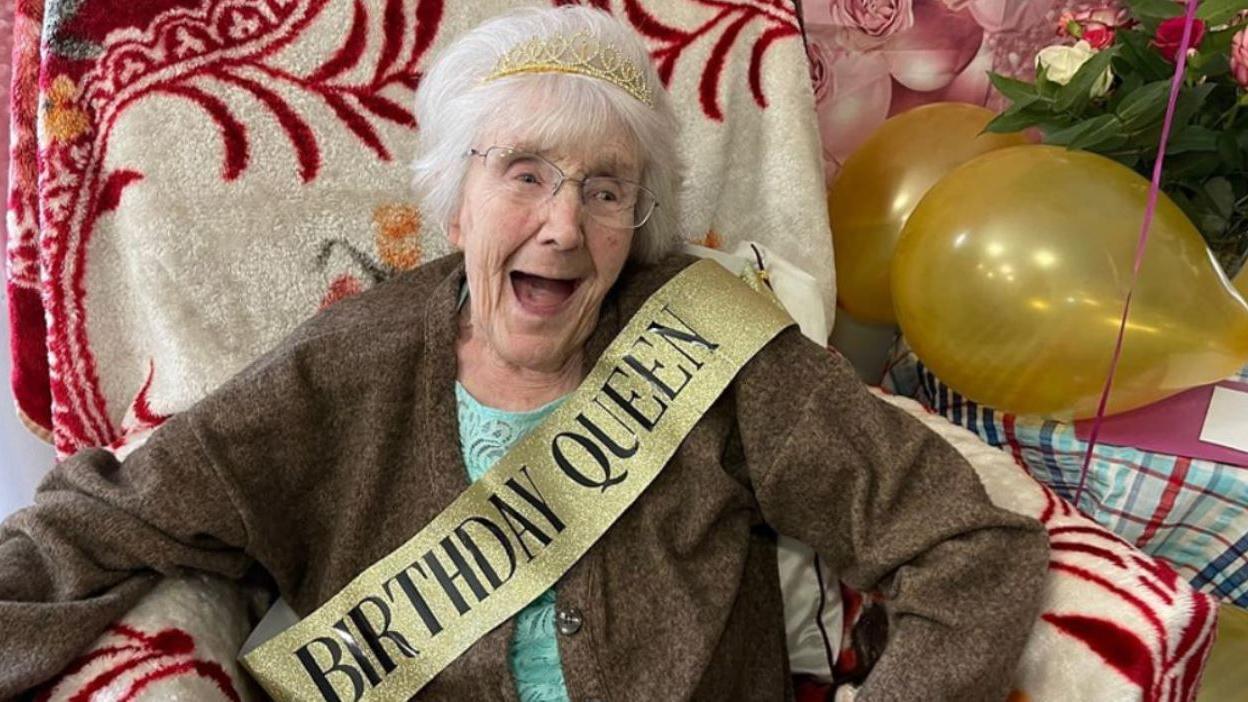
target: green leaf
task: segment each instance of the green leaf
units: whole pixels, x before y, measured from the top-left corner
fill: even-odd
[[[1055,103],[1064,88],[1064,86],[1047,78],[1047,70],[1043,67],[1038,66],[1036,72],[1036,87],[1038,92],[1046,107],[1052,110]]]
[[[1207,82],[1194,86],[1185,86],[1180,89],[1173,120],[1174,129],[1178,129],[1191,122],[1206,102],[1213,91],[1217,88],[1217,83]]]
[[[1226,227],[1228,219],[1219,212],[1220,207],[1215,200],[1213,194],[1205,186],[1205,182],[1181,182],[1168,184],[1164,190],[1179,206],[1187,217],[1196,225],[1206,239],[1216,238]]]
[[[1142,78],[1131,66],[1127,65],[1116,74],[1121,78],[1121,82],[1111,90],[1106,108],[1110,111],[1117,112],[1124,101],[1145,84]],[[1115,62],[1119,62],[1116,57]]]
[[[1091,126],[1078,135],[1069,142],[1068,148],[1075,149],[1080,149],[1099,152],[1120,147],[1126,144],[1127,137],[1119,120],[1113,114],[1106,114],[1088,121]]]
[[[1204,180],[1214,175],[1217,171],[1219,160],[1217,153],[1205,152],[1191,152],[1189,153],[1176,154],[1173,158],[1167,157],[1165,168],[1167,179],[1171,181]]]
[[[1163,19],[1178,16],[1183,12],[1182,6],[1173,0],[1125,0],[1132,14],[1138,18],[1150,18]]]
[[[1167,148],[1167,154],[1181,154],[1195,151],[1208,152],[1217,152],[1219,132],[1205,127],[1191,125],[1176,130],[1176,132],[1168,143]]]
[[[1040,99],[1037,87],[1033,84],[995,73],[989,73],[989,77],[993,86],[1016,107],[1025,107]]]
[[[1115,52],[1115,48],[1109,48],[1098,52],[1084,63],[1065,86],[1060,89],[1055,105],[1056,109],[1070,112],[1077,115],[1083,111],[1091,100],[1091,91],[1094,85],[1106,71]]]
[[[1079,122],[1068,127],[1046,131],[1044,138],[1044,143],[1054,145],[1063,145],[1072,148],[1095,150],[1095,146],[1109,142],[1108,137],[1122,138],[1122,125],[1114,115],[1106,114]]]
[[[1232,132],[1222,132],[1218,138],[1218,150],[1219,156],[1227,170],[1234,171],[1245,169],[1245,152],[1239,148],[1237,135]]]
[[[1140,155],[1138,150],[1110,150],[1102,154],[1115,160],[1132,169],[1136,168],[1140,160]]]
[[[1203,189],[1217,213],[1225,219],[1230,217],[1234,209],[1234,193],[1230,181],[1224,177],[1219,176],[1210,179],[1204,183]]]
[[[1124,30],[1117,33],[1118,42],[1116,46],[1120,51],[1122,56],[1132,64],[1146,82],[1164,79],[1173,75],[1174,67],[1166,61],[1150,46],[1151,34],[1136,30]]]
[[[1242,29],[1242,25],[1237,25],[1218,31],[1211,31],[1206,34],[1199,48],[1199,52],[1203,55],[1207,55],[1225,53],[1230,47],[1237,32]],[[1240,1],[1243,5],[1243,9],[1248,9],[1248,2]]]
[[[1248,154],[1248,128],[1242,131],[1235,137],[1242,157],[1246,154]]]
[[[1133,132],[1129,134],[1129,143],[1134,146],[1140,149],[1141,153],[1147,160],[1152,160],[1155,156],[1160,138],[1162,123],[1157,123],[1148,126],[1141,130]]]
[[[1011,110],[997,116],[985,126],[984,131],[995,133],[1009,133],[1040,125],[1049,118],[1047,114],[1025,110]]]
[[[1167,106],[1167,100],[1171,85],[1169,80],[1153,81],[1130,92],[1118,105],[1115,111],[1125,128],[1132,132],[1162,120]]]
[[[1208,78],[1216,78],[1230,73],[1230,62],[1229,57],[1226,53],[1212,54],[1204,62],[1198,74]]]
[[[1047,130],[1043,134],[1043,143],[1050,145],[1062,146],[1066,146],[1075,138],[1088,129],[1095,128],[1094,120],[1089,119],[1068,126]],[[1102,115],[1101,117],[1111,117],[1113,115]]]
[[[1234,37],[1238,30],[1242,29],[1242,24],[1219,31],[1210,31],[1205,36],[1194,59],[1198,62],[1199,70],[1189,70],[1188,78],[1198,81],[1201,77],[1210,78],[1217,78],[1230,73],[1230,47]],[[1248,7],[1248,3],[1244,0],[1237,0],[1242,4]]]
[[[1203,20],[1207,23],[1215,26],[1227,23],[1241,10],[1248,9],[1248,4],[1241,0],[1203,0],[1196,10],[1196,17]]]
[[[1211,234],[1215,236],[1226,228],[1227,222],[1226,218],[1212,212],[1206,211],[1197,217],[1196,222],[1199,228],[1207,240]]]

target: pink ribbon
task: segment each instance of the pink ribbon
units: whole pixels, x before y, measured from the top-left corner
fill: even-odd
[[[1086,483],[1090,463],[1105,414],[1105,409],[1120,358],[1133,295],[1146,248],[1150,227],[1155,211],[1159,193],[1165,155],[1179,92],[1185,75],[1186,61],[1199,0],[1188,0],[1182,34],[1162,129],[1145,211],[1138,240],[1130,282],[1125,300],[1116,341],[1108,373],[1100,399],[1096,415],[1092,424],[1081,469],[1079,482],[1073,499],[1075,506],[1079,505]]]

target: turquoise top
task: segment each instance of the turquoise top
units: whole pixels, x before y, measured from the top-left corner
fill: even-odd
[[[509,647],[509,661],[521,702],[569,702],[560,659],[555,629],[555,591],[553,587],[528,605],[516,616],[514,634]],[[515,443],[525,436],[562,403],[563,397],[537,409],[525,412],[509,412],[482,405],[457,382],[455,387],[457,402],[461,450],[470,480],[474,482],[487,472]]]

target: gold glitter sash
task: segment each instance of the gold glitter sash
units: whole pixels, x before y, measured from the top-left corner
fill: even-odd
[[[747,361],[792,320],[772,299],[758,294],[714,261],[702,260],[687,268],[650,297],[610,346],[574,394],[410,540],[366,570],[312,614],[246,654],[241,661],[275,700],[321,700],[333,702],[408,700],[472,644],[549,589],[594,544],[659,474],[684,438]]]

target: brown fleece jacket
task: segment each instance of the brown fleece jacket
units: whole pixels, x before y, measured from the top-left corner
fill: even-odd
[[[689,434],[663,473],[557,586],[558,607],[580,609],[584,625],[558,640],[562,664],[572,700],[791,700],[776,563],[776,531],[809,543],[854,588],[882,588],[896,611],[893,633],[885,653],[861,690],[859,700],[1002,700],[1037,612],[1047,561],[1047,536],[1036,522],[993,506],[965,461],[943,440],[867,392],[845,361],[788,329],[758,353]],[[86,450],[61,463],[42,483],[34,504],[0,526],[0,698],[7,698],[54,675],[151,587],[159,575],[197,569],[237,578],[257,562],[273,576],[281,593],[301,615],[313,610],[368,566],[400,545],[452,501],[468,484],[460,452],[454,391],[457,294],[463,279],[462,257],[454,254],[331,307],[192,409],[174,417],[122,463],[104,450]],[[512,631],[509,623],[487,634],[435,679],[416,700],[518,700],[505,655]],[[693,259],[677,256],[656,265],[628,267],[607,301],[587,349],[591,364],[645,298]]]

